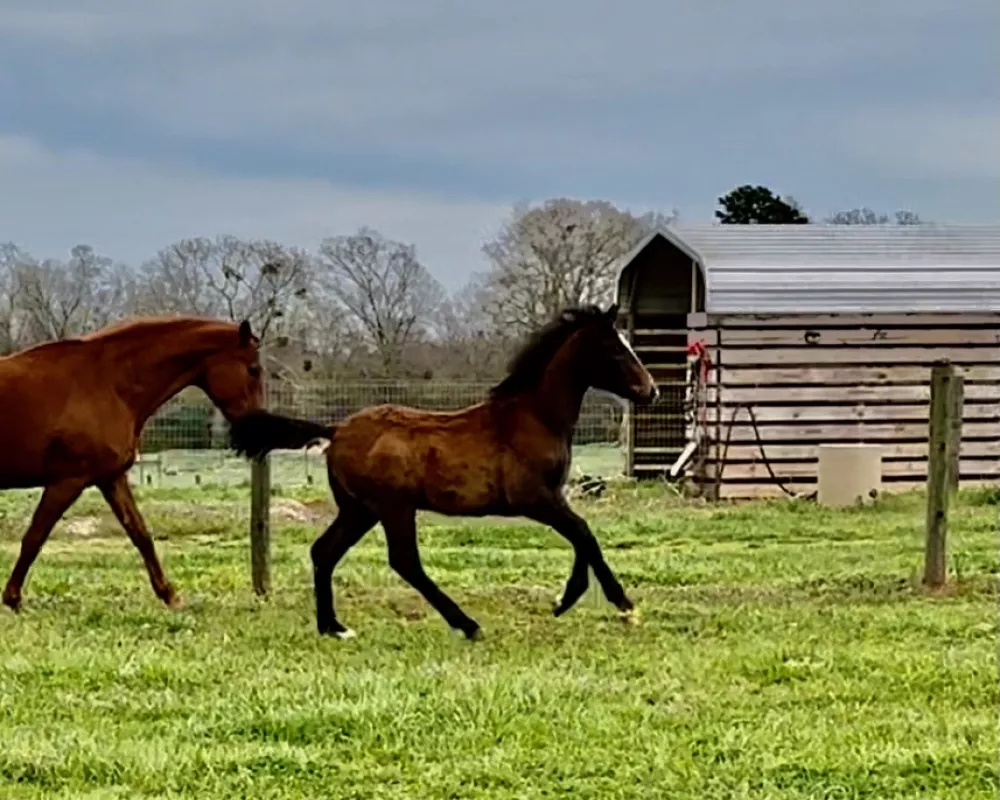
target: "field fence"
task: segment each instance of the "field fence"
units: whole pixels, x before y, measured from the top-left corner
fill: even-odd
[[[187,389],[163,406],[145,427],[140,444],[140,459],[133,471],[133,479],[146,485],[247,484],[250,472],[246,461],[236,457],[228,448],[228,425],[202,392]],[[329,380],[269,386],[267,403],[270,410],[321,422],[338,421],[367,406],[389,402],[433,410],[453,410],[484,400],[492,382],[396,381],[362,381],[345,382]],[[623,422],[625,404],[614,396],[590,390],[585,397],[574,439],[574,470],[584,474],[609,476],[623,473],[625,433]],[[306,484],[325,481],[323,454],[314,451],[273,454],[271,472],[273,486]]]

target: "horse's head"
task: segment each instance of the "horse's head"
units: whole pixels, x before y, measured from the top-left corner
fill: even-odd
[[[654,402],[660,394],[655,381],[620,330],[616,326],[618,307],[615,303],[605,312],[593,314],[591,321],[580,329],[576,337],[578,362],[582,379],[591,387],[609,392],[634,402],[644,404]]]
[[[259,358],[259,339],[252,332],[249,321],[245,320],[239,324],[238,332],[234,335],[230,346],[221,349],[206,359],[197,383],[230,422],[248,411],[262,408],[264,399],[262,369]]]

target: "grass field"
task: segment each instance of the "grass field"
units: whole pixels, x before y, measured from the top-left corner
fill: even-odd
[[[951,540],[952,587],[944,596],[924,597],[914,581],[921,564],[922,508],[919,497],[888,497],[872,510],[826,511],[802,501],[711,507],[673,500],[660,489],[621,484],[600,499],[577,501],[604,546],[607,558],[644,613],[641,627],[623,627],[607,604],[591,593],[564,618],[552,619],[549,604],[570,571],[570,550],[555,534],[532,524],[427,518],[422,527],[423,556],[430,574],[485,627],[486,640],[472,644],[451,635],[440,618],[388,570],[379,528],[345,558],[336,576],[340,616],[360,634],[346,643],[315,636],[307,545],[330,516],[322,485],[298,488],[274,499],[274,587],[272,599],[257,602],[249,592],[246,490],[234,487],[150,488],[139,493],[167,570],[189,605],[171,612],[155,601],[137,556],[94,495],[86,496],[46,546],[27,585],[23,614],[0,613],[0,798],[38,798],[688,798],[996,798],[998,789],[997,493],[965,493],[954,511]],[[5,581],[35,493],[0,495],[0,566]]]

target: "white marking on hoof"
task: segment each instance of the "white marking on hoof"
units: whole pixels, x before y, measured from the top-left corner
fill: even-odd
[[[561,592],[555,596],[554,603],[555,607],[558,607],[562,605],[563,597],[564,599],[564,594]]]
[[[346,630],[334,632],[334,636],[337,638],[343,640],[351,639],[356,637],[355,631],[349,628],[344,629]]]
[[[633,608],[626,611],[620,612],[620,618],[624,624],[637,626],[641,624],[641,615],[638,609],[633,607]]]

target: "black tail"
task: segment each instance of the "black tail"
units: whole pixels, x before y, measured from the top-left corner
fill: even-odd
[[[297,449],[308,446],[320,440],[333,440],[333,427],[272,413],[262,410],[255,410],[241,416],[234,420],[230,427],[230,446],[239,454],[254,459],[261,458],[273,449]]]

